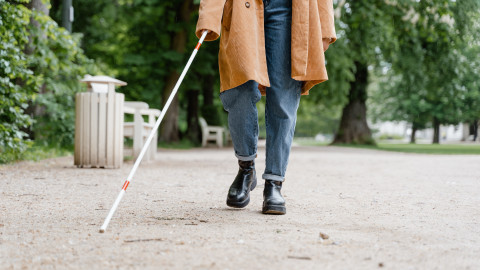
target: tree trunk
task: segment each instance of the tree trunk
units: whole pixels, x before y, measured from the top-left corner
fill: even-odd
[[[475,142],[477,140],[478,134],[478,126],[479,122],[478,120],[474,120],[473,123],[473,141]]]
[[[434,131],[432,144],[439,144],[440,142],[440,124],[437,118],[434,117],[433,122],[433,127]]]
[[[164,121],[161,127],[160,140],[166,142],[175,142],[180,140],[179,127],[178,121],[179,117],[179,107],[178,94],[173,99],[169,109],[165,115]],[[185,28],[179,31],[174,33],[172,37],[172,42],[171,49],[183,54],[185,51],[187,40],[187,33]],[[168,99],[180,75],[174,70],[178,67],[173,67],[176,68],[171,70],[162,93],[163,106]],[[180,8],[177,12],[182,22],[189,22],[190,16],[194,9],[193,1],[189,0],[185,0]]]
[[[30,9],[34,9],[40,12],[46,14],[44,15],[49,15],[49,10],[48,5],[41,0],[31,0],[27,6]],[[38,27],[39,26],[38,22],[37,22],[32,19],[31,18],[31,22],[35,22],[34,26]]]
[[[49,10],[47,5],[41,0],[32,0],[27,4],[27,8],[31,10],[35,10],[44,14],[48,16],[49,14]],[[28,44],[25,49],[25,53],[28,55],[34,54],[33,53],[35,49],[35,48],[32,43],[33,42],[32,37],[30,34]],[[31,25],[35,27],[36,28],[40,27],[40,24],[31,16],[30,21]]]
[[[203,87],[203,105],[214,105],[213,99],[214,97],[214,92],[215,76],[213,75],[206,75],[204,80]]]
[[[198,111],[199,109],[199,104],[198,100],[199,92],[198,90],[191,90],[187,92],[188,101],[187,114],[187,138],[196,144],[200,143],[201,139],[201,134],[200,132]]]
[[[173,99],[169,107],[167,112],[164,117],[162,125],[161,124],[160,140],[166,142],[174,142],[179,141],[179,127],[178,123],[179,115],[179,107],[178,94]],[[168,76],[163,93],[163,109],[165,106],[165,104],[168,99],[175,84],[179,76],[177,73],[173,72]]]
[[[416,135],[417,127],[414,122],[413,124],[412,122],[412,130],[411,134],[410,141],[411,144],[415,144],[416,142]]]
[[[371,131],[367,124],[366,113],[367,85],[368,87],[368,68],[365,63],[355,62],[356,69],[355,76],[355,81],[351,82],[349,96],[349,102],[343,109],[340,125],[332,144],[375,144],[372,138]]]
[[[214,104],[214,93],[215,89],[214,89],[216,77],[213,75],[205,75],[202,85],[203,93],[203,104],[201,110],[202,117],[211,125],[218,126],[223,125],[217,108]]]

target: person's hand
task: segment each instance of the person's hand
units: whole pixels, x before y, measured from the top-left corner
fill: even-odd
[[[323,44],[324,53],[326,50],[327,50],[330,44],[331,39],[329,38],[324,38],[323,40],[322,38]]]

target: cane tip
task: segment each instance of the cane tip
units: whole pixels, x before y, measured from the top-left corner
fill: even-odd
[[[99,232],[100,233],[104,233],[106,231],[104,229],[100,229]]]

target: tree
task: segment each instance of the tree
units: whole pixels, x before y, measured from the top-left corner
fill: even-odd
[[[179,100],[178,96],[175,96],[172,102],[171,107],[165,116],[165,119],[161,129],[160,140],[168,142],[179,141],[179,121],[178,117],[179,113]],[[171,41],[170,50],[175,52],[180,55],[185,54],[188,36],[187,33],[188,28],[184,26],[180,26],[176,31],[172,31],[170,34]],[[181,4],[177,7],[176,12],[180,21],[184,25],[188,25],[191,19],[191,15],[198,9],[198,6],[194,5],[192,0],[183,0]],[[171,66],[169,73],[166,80],[165,86],[162,92],[163,94],[163,103],[165,104],[173,89],[180,75],[178,71],[180,65],[178,61],[175,66]]]
[[[93,61],[87,58],[80,47],[80,36],[71,34],[60,26],[48,16],[49,2],[41,0],[35,0],[29,3],[32,9],[31,16],[30,40],[29,49],[30,68],[39,80],[40,86],[37,90],[37,94],[32,101],[31,106],[33,110],[32,115],[36,121],[32,127],[33,138],[38,141],[43,141],[52,146],[67,148],[72,148],[74,139],[75,105],[75,93],[81,91],[84,86],[78,81],[87,73],[96,72],[96,67]]]
[[[415,131],[426,127],[430,121],[434,129],[433,143],[440,143],[440,124],[458,124],[462,119],[465,111],[476,111],[470,106],[475,103],[475,93],[479,88],[470,82],[469,88],[465,87],[467,80],[472,81],[472,72],[477,64],[473,57],[466,61],[466,54],[473,43],[469,38],[473,32],[475,10],[478,10],[478,3],[474,0],[467,0],[459,2],[444,0],[399,2],[397,7],[401,12],[401,16],[392,16],[396,26],[396,38],[398,45],[393,53],[383,55],[390,64],[380,90],[376,94],[377,103],[382,103],[381,110],[383,120],[401,120],[408,121],[412,126],[411,142],[414,143]],[[471,104],[467,109],[466,104]]]
[[[139,100],[147,102],[151,107],[162,108],[198,40],[194,33],[195,29],[199,1],[186,0],[164,1],[160,0],[115,2],[104,0],[78,0],[73,2],[75,10],[75,21],[73,31],[82,32],[84,36],[82,46],[89,57],[95,59],[104,72],[127,82],[128,86],[119,89],[130,100]],[[218,42],[205,44],[193,63],[161,126],[161,140],[168,142],[179,140],[183,137],[188,137],[193,140],[198,129],[198,111],[199,109],[210,124],[218,124],[219,103],[214,102],[213,96],[218,86],[218,71],[217,62]],[[54,6],[53,16],[60,20],[61,1],[57,0]],[[188,107],[188,103],[200,105],[197,111]]]
[[[343,52],[349,59],[349,63],[342,68],[347,67],[352,75],[344,76],[348,78],[348,85],[344,85],[344,89],[348,89],[347,100],[346,104],[343,109],[340,125],[333,142],[335,144],[347,143],[370,144],[374,144],[371,132],[367,122],[367,112],[366,101],[368,97],[367,90],[369,79],[370,67],[378,64],[381,53],[381,48],[391,46],[390,37],[395,29],[392,23],[391,17],[396,11],[395,6],[387,1],[375,0],[358,1],[348,0],[341,0],[337,6],[337,13],[341,13],[337,25],[337,31],[340,38],[336,41],[342,43]],[[331,60],[328,59],[327,66],[332,62],[336,61],[333,55]],[[335,43],[333,47],[338,46]],[[328,71],[332,74],[331,70]]]

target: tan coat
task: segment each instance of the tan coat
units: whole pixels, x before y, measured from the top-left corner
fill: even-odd
[[[220,92],[227,90],[251,80],[258,82],[260,91],[265,95],[265,87],[270,86],[266,61],[264,30],[264,12],[263,0],[201,0],[196,30],[196,34],[199,38],[204,30],[211,30],[205,40],[210,41],[217,39],[221,33],[219,57],[220,81]],[[332,0],[292,0],[292,37],[291,46],[292,78],[304,82],[302,89],[304,96],[316,84],[326,81],[328,77],[325,65],[324,51],[322,39],[329,39],[332,44],[336,39],[334,24],[333,5]]]

